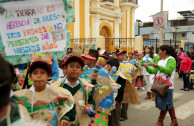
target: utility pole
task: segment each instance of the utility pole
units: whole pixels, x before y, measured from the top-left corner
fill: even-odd
[[[160,28],[160,45],[163,45],[163,28]],[[161,10],[160,11],[162,15],[163,13],[163,0],[161,0]]]

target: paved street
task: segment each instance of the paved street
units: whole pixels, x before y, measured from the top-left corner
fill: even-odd
[[[151,100],[145,100],[144,98],[146,94],[146,91],[138,90],[139,95],[142,103],[141,105],[131,105],[129,106],[128,115],[128,120],[121,122],[121,125],[124,126],[154,126],[158,118],[159,114],[160,111],[155,107],[155,102]],[[183,83],[182,79],[177,79],[177,75],[175,78],[175,82],[174,99],[174,103],[177,119],[178,117],[179,126],[194,126],[194,90],[189,91],[185,92],[187,91],[178,90],[182,87]],[[164,126],[169,126],[171,122],[169,114],[166,115],[164,122]]]

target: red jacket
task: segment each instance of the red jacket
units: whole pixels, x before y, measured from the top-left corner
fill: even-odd
[[[182,59],[179,71],[182,72],[183,70],[183,72],[187,70],[188,71],[192,70],[191,69],[192,64],[192,60],[188,57],[186,58],[184,58]]]

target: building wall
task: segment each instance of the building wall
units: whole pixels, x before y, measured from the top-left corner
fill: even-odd
[[[120,38],[118,37],[125,38],[134,38],[135,36],[135,28],[134,24],[135,16],[135,11],[138,6],[137,4],[134,4],[130,2],[125,2],[120,3],[120,0],[114,0],[114,3],[110,2],[100,2],[103,0],[74,0],[74,3],[73,3],[75,11],[75,22],[68,26],[68,28],[71,32],[73,38],[97,38],[100,36],[100,32],[102,27],[108,25],[107,27],[111,31],[109,36],[115,38]],[[126,44],[126,46],[130,46],[134,45],[130,42]],[[117,44],[119,43],[114,43]]]
[[[165,38],[166,40],[173,39],[173,34],[176,35],[177,35],[177,40],[184,40],[189,42],[193,42],[194,44],[194,34],[191,33],[194,33],[194,26],[180,26],[179,25],[178,30],[174,30],[176,29],[173,27],[169,27],[166,29],[164,29],[165,34]],[[140,35],[143,36],[141,35],[145,35],[149,34],[151,39],[153,39],[157,37],[158,39],[159,37],[159,30],[158,30],[153,27],[141,27],[140,30]],[[137,36],[138,32],[138,27],[136,24],[135,29],[135,33]],[[182,33],[185,33],[185,37],[182,37]],[[170,22],[168,22],[168,26],[170,26]]]
[[[165,32],[165,40],[168,40],[173,39],[173,33],[171,33],[167,32],[166,34]]]

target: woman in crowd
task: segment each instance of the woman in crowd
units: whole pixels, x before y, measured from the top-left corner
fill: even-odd
[[[179,48],[178,61],[178,66],[177,64],[178,68],[178,72],[179,71],[181,62],[184,56],[183,48],[181,47]],[[179,78],[182,78],[182,76],[183,75],[179,74]]]
[[[163,121],[168,110],[172,121],[170,126],[178,126],[178,123],[176,118],[175,111],[173,103],[173,98],[174,84],[173,80],[174,81],[175,72],[177,55],[176,56],[175,50],[173,47],[166,45],[161,45],[159,49],[159,56],[161,60],[160,60],[157,65],[156,63],[150,64],[144,63],[144,66],[149,73],[152,74],[156,74],[157,72],[157,76],[161,76],[164,80],[169,79],[169,80],[172,84],[172,86],[170,86],[165,96],[156,95],[156,99],[155,103],[157,108],[161,110],[160,113],[158,120],[155,126],[163,126]],[[147,67],[150,65],[154,67],[155,68]]]
[[[152,100],[155,100],[155,93],[153,93],[151,92],[151,88],[153,84],[153,79],[155,75],[156,74],[151,74],[146,71],[145,67],[143,67],[143,76],[144,75],[147,91],[147,97],[146,95],[145,99],[151,99],[151,94],[152,96]],[[144,51],[144,56],[141,61],[142,62],[140,62],[142,66],[143,66],[144,63],[153,63],[154,61],[154,56],[152,48],[148,46],[145,46]]]
[[[192,64],[192,61],[190,57],[190,53],[188,52],[184,52],[184,57],[181,62],[179,70],[179,74],[181,74],[183,78],[184,84],[183,88],[180,89],[182,90],[189,91],[190,90],[189,77],[190,72]]]

